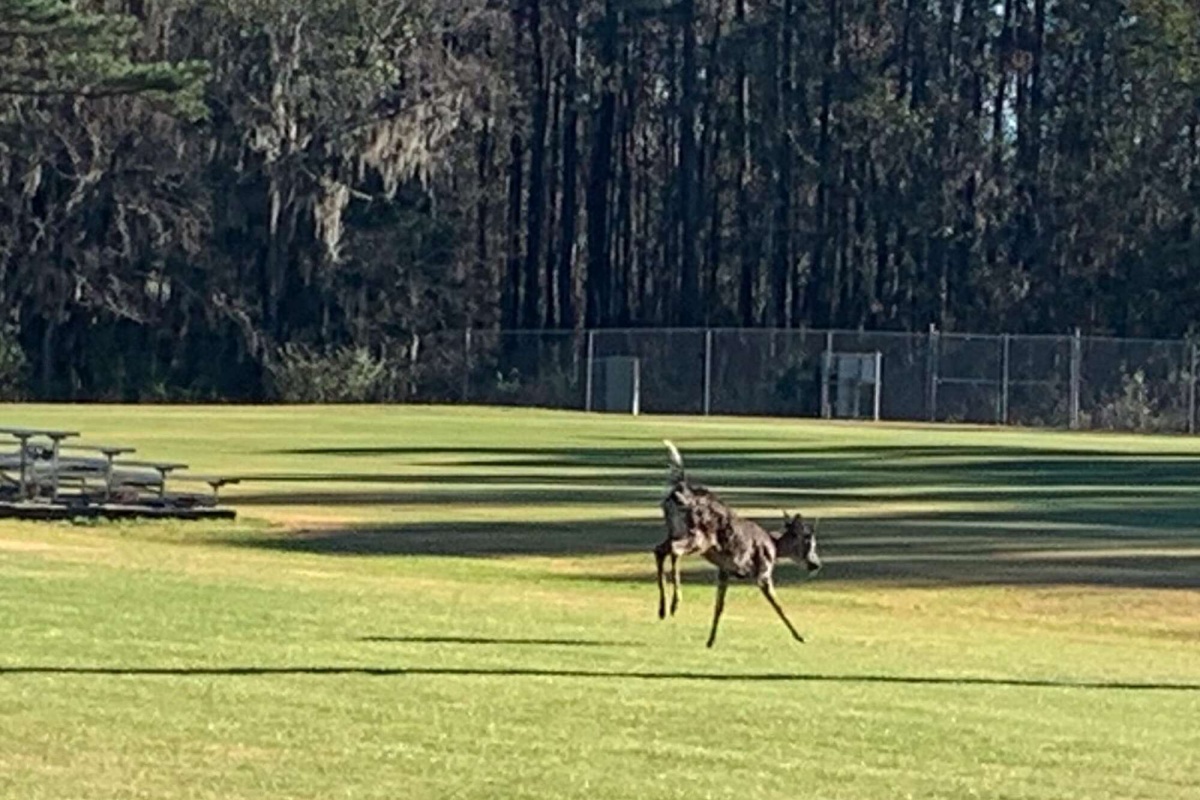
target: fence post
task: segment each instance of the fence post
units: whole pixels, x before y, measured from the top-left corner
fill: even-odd
[[[877,350],[874,354],[873,418],[874,422],[879,422],[881,418],[882,373],[882,352]]]
[[[641,359],[636,357],[633,361],[632,411],[632,415],[636,417],[640,412],[640,369]]]
[[[709,416],[711,409],[712,365],[712,356],[713,332],[710,327],[705,333],[704,387],[703,388],[703,412],[705,416]]]
[[[829,390],[829,386],[833,363],[833,330],[828,330],[825,334],[825,348],[822,354],[821,385],[820,390],[821,416],[824,420],[832,417]]]
[[[998,424],[1007,425],[1009,421],[1009,399],[1010,365],[1010,334],[1004,333],[1001,337],[1001,390],[998,417]]]
[[[594,346],[595,330],[588,330],[587,337],[586,373],[585,384],[585,411],[592,412],[593,402],[593,383],[594,361]]]
[[[1069,399],[1069,428],[1073,430],[1079,428],[1080,422],[1081,367],[1081,336],[1080,329],[1076,328],[1071,341],[1070,370]]]
[[[927,368],[929,379],[927,390],[929,421],[936,421],[938,376],[940,364],[939,341],[939,333],[934,323],[930,323],[928,338],[928,364]]]
[[[420,336],[414,332],[408,354],[410,360],[409,381],[409,393],[410,397],[416,395],[417,391],[416,366],[417,366],[420,347]]]
[[[472,331],[470,327],[467,327],[464,332],[464,368],[462,382],[462,401],[464,404],[469,402],[469,384],[471,369],[471,359]]]
[[[1188,434],[1196,434],[1196,400],[1197,378],[1198,354],[1196,341],[1192,340],[1189,344],[1190,354],[1190,365],[1188,387]]]

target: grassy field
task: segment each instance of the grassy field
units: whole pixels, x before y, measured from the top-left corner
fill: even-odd
[[[1200,440],[958,428],[717,419],[623,418],[515,410],[400,408],[142,408],[7,406],[0,413],[7,424],[81,427],[92,441],[136,444],[141,457],[184,460],[198,473],[227,472],[254,478],[227,491],[241,513],[237,524],[3,524],[0,533],[0,798],[85,798],[889,798],[1196,798],[1200,780]],[[779,568],[781,602],[810,642],[796,645],[753,587],[733,587],[715,650],[703,648],[712,604],[712,568],[689,561],[679,617],[658,622],[650,547],[663,535],[656,508],[665,482],[664,435],[680,445],[692,473],[754,516],[773,523],[782,507],[819,517],[824,571],[808,581],[794,565]]]

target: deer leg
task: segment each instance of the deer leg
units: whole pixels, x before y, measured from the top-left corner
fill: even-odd
[[[669,547],[669,543],[664,542],[656,547],[654,551],[656,561],[657,573],[657,579],[659,594],[658,617],[663,620],[666,615],[665,582],[665,576],[664,563]]]
[[[804,642],[803,638],[788,619],[784,611],[778,602],[772,580],[769,576],[759,582],[760,589],[767,600],[771,605],[797,641]]]
[[[676,612],[681,598],[680,560],[682,556],[691,553],[700,552],[701,548],[693,536],[685,539],[669,538],[655,548],[660,593],[659,618],[665,618],[665,598],[664,561],[669,554],[671,561],[672,594],[669,613],[673,616]]]
[[[709,637],[706,646],[711,649],[715,642],[719,620],[723,611],[724,607],[729,578],[726,572],[723,570],[718,573],[718,579],[712,624]]]
[[[681,597],[680,555],[674,548],[670,553],[671,561],[672,583],[672,596],[670,608],[670,613],[673,617],[677,610]]]

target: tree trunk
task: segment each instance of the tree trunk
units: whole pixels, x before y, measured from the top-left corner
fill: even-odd
[[[476,166],[477,196],[475,206],[476,225],[475,234],[475,269],[478,276],[487,275],[489,268],[489,257],[488,242],[489,226],[490,168],[492,153],[491,124],[485,120],[479,135],[476,147]]]
[[[547,139],[548,160],[546,203],[546,237],[543,260],[543,294],[541,326],[545,329],[559,328],[558,321],[559,303],[556,296],[558,286],[557,275],[561,248],[556,239],[561,233],[562,227],[559,215],[563,210],[563,203],[560,192],[560,184],[562,176],[562,149],[560,145],[563,138],[561,130],[564,97],[561,77],[552,78],[548,77],[551,87],[551,108]]]
[[[737,144],[736,193],[736,211],[739,251],[738,316],[741,326],[752,327],[756,322],[756,296],[755,288],[758,265],[758,253],[754,237],[751,232],[750,183],[752,176],[752,158],[749,120],[750,84],[743,45],[738,51],[736,73],[736,96],[734,133]],[[746,0],[736,0],[736,18],[739,29],[744,27],[746,19]]]
[[[680,0],[682,42],[679,153],[676,199],[680,225],[680,304],[678,322],[687,328],[699,324],[702,307],[700,295],[698,255],[699,223],[697,190],[698,152],[696,125],[698,98],[696,52],[696,0]]]
[[[791,0],[793,5],[790,15],[791,40],[787,50],[786,61],[790,64],[784,88],[791,140],[789,158],[794,164],[798,159],[798,153],[802,149],[807,153],[811,148],[809,137],[809,116],[807,90],[807,72],[804,66],[808,44],[805,33],[806,0]],[[803,323],[808,279],[807,271],[801,268],[801,249],[796,231],[799,219],[796,199],[803,207],[804,188],[800,172],[789,165],[787,176],[790,188],[788,226],[789,233],[787,250],[790,254],[788,269],[790,286],[788,325],[792,327]]]
[[[514,130],[510,137],[509,160],[507,228],[507,269],[502,291],[502,328],[515,329],[519,327],[521,272],[521,234],[523,183],[523,159],[524,147],[522,138],[514,123]]]
[[[828,250],[834,174],[836,167],[834,163],[832,117],[834,83],[837,72],[840,0],[827,0],[828,27],[824,44],[823,71],[820,93],[816,154],[818,177],[816,196],[815,225],[811,255],[812,295],[812,320],[815,325],[828,326],[833,324],[832,309],[836,288],[829,264]]]
[[[707,213],[708,230],[704,240],[706,244],[699,292],[703,301],[702,322],[708,326],[722,311],[722,298],[720,289],[722,198],[723,187],[721,154],[722,128],[718,93],[721,89],[722,70],[720,57],[721,27],[725,12],[725,0],[718,0],[713,18],[712,29],[706,49],[706,71],[701,120],[702,144],[701,153],[702,167],[699,174],[705,179],[700,195],[704,198],[704,208]]]
[[[549,97],[549,88],[546,75],[540,0],[528,0],[528,22],[531,46],[531,76],[533,95],[532,109],[526,243],[520,325],[527,328],[536,328],[540,321],[540,268],[543,251],[546,199],[545,168]]]
[[[558,307],[556,317],[560,328],[573,329],[576,323],[575,294],[577,232],[577,178],[579,167],[578,138],[578,104],[579,84],[578,73],[581,56],[581,39],[578,28],[578,0],[569,0],[567,25],[568,53],[564,82],[562,152],[562,186],[559,217],[561,228],[558,259],[556,300]]]
[[[617,315],[617,323],[625,327],[632,322],[639,292],[637,284],[638,252],[634,245],[633,220],[633,177],[638,168],[635,161],[634,138],[633,134],[636,123],[636,82],[634,72],[630,67],[631,44],[626,43],[622,52],[622,71],[621,109],[619,130],[618,171],[613,239],[616,244],[616,258],[618,265],[619,285]]]
[[[614,128],[616,108],[616,97],[611,81],[605,80],[600,92],[599,104],[593,116],[593,130],[590,165],[586,196],[587,214],[588,263],[586,281],[586,327],[600,327],[607,324],[611,297],[611,254],[609,250],[609,195],[612,182]],[[618,30],[618,18],[614,0],[606,0],[600,31],[600,63],[602,75],[611,75],[616,63]]]

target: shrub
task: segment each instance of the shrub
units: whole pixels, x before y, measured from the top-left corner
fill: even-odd
[[[1143,371],[1139,369],[1131,373],[1124,373],[1120,390],[1100,404],[1093,414],[1091,422],[1093,427],[1106,429],[1145,432],[1171,430],[1179,428],[1183,423],[1178,412],[1161,407],[1154,397]]]
[[[384,399],[391,381],[386,361],[373,355],[365,347],[353,346],[333,347],[319,350],[298,344],[290,343],[277,349],[266,365],[269,389],[275,398],[290,403],[346,403],[378,401]]]

